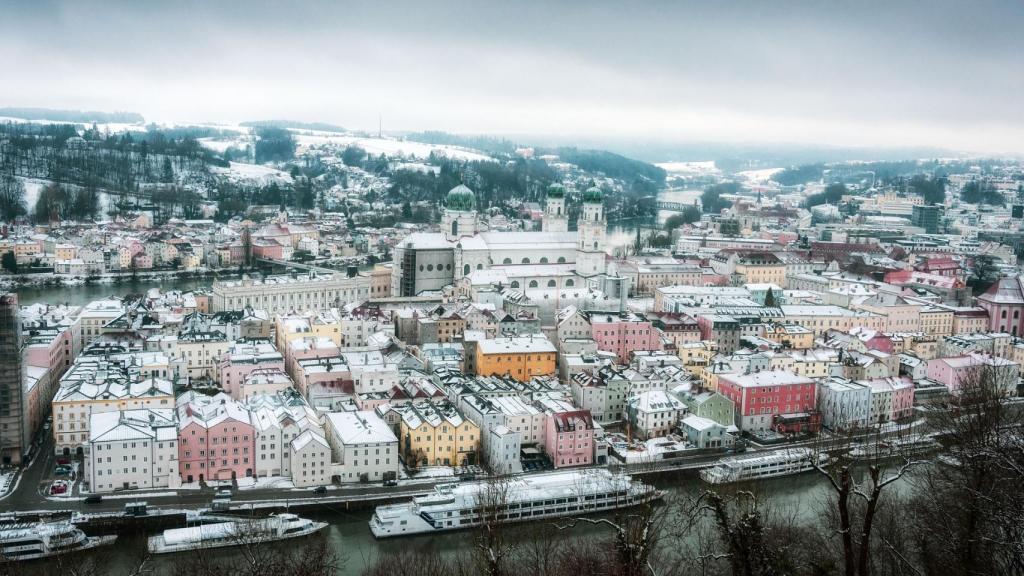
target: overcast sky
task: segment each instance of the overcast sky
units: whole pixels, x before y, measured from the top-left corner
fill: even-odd
[[[387,131],[434,129],[466,133],[551,134],[672,141],[698,140],[809,143],[843,146],[934,146],[985,153],[1024,153],[1024,1],[821,2],[522,2],[382,1],[344,2],[61,2],[0,0],[0,105],[136,111],[153,121],[235,121],[276,118],[331,122],[354,129],[376,129],[379,114]]]

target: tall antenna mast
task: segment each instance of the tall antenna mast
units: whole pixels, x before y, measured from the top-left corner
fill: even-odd
[[[382,139],[382,116],[379,112],[379,126],[378,137]]]

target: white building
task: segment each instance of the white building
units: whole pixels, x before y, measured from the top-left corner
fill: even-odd
[[[630,425],[634,434],[646,439],[665,436],[675,428],[686,409],[685,405],[675,397],[662,390],[652,390],[638,393],[630,398],[627,405],[627,411]]]
[[[331,484],[331,447],[323,436],[312,430],[307,430],[290,441],[291,476],[293,484],[297,487],[323,486]]]
[[[255,429],[256,475],[260,477],[291,477],[296,486],[308,486],[326,474],[326,483],[330,483],[329,469],[331,459],[330,450],[320,451],[315,448],[319,441],[308,439],[301,441],[302,448],[310,447],[308,452],[296,453],[295,441],[308,432],[323,439],[324,431],[317,414],[309,405],[304,398],[291,388],[274,394],[262,394],[247,398],[245,406],[250,412],[251,421]],[[308,472],[304,475],[300,473],[303,467]],[[322,467],[325,474],[318,473]]]
[[[261,280],[255,280],[245,277],[241,280],[215,282],[212,288],[211,311],[238,310],[249,307],[265,310],[272,314],[283,314],[295,311],[308,310],[321,311],[336,307],[343,303],[364,301],[370,297],[370,277],[362,275],[348,277],[341,273],[321,274],[311,273],[295,277],[287,276],[271,276]]]
[[[477,218],[475,195],[465,184],[451,189],[445,200],[440,232],[411,234],[395,246],[392,279],[392,295],[405,297],[439,291],[472,274],[489,270],[502,270],[510,287],[563,289],[583,286],[584,279],[605,274],[606,227],[601,189],[591,188],[583,193],[583,210],[578,223],[579,232],[569,232],[565,215],[564,188],[557,186],[550,188],[543,231],[510,232],[482,231]]]
[[[181,482],[178,469],[177,446],[178,430],[173,409],[138,409],[131,410],[95,413],[90,416],[90,433],[85,473],[91,492],[111,492],[118,489],[177,488]]]
[[[334,459],[333,474],[342,482],[370,482],[396,478],[399,470],[398,439],[384,420],[371,411],[358,411],[354,412],[333,412],[326,415],[327,440],[332,449]]]
[[[818,409],[822,415],[822,424],[826,427],[833,430],[845,430],[867,426],[872,422],[872,388],[861,383],[837,377],[833,377],[818,382]]]
[[[517,474],[522,472],[520,453],[521,451],[520,434],[513,431],[504,425],[498,425],[491,428],[487,436],[487,441],[485,445],[485,453],[486,461],[491,470],[492,474],[499,475]]]

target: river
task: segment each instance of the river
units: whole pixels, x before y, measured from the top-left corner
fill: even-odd
[[[383,555],[409,551],[452,558],[456,554],[470,553],[471,531],[459,531],[412,537],[378,540],[373,537],[368,527],[371,511],[347,512],[339,510],[333,513],[304,514],[309,517],[328,522],[329,526],[323,534],[313,538],[326,538],[329,544],[344,562],[338,574],[342,576],[357,576]],[[787,518],[793,518],[802,523],[817,523],[830,492],[827,481],[816,473],[805,473],[800,475],[760,481],[742,487],[756,493],[763,509]],[[708,487],[692,472],[686,472],[672,478],[665,478],[652,483],[667,491],[667,505],[698,495]],[[107,559],[111,574],[125,574],[138,558],[145,545],[145,536],[122,537]],[[554,538],[595,537],[607,536],[605,529],[591,525],[581,525],[571,530],[555,533]],[[512,540],[525,541],[536,533],[536,525],[513,525],[509,530]],[[157,568],[159,573],[172,565],[175,555],[156,557],[153,567]],[[663,541],[666,546],[678,545],[680,540],[667,537]],[[900,490],[907,485],[902,479],[892,489]],[[218,553],[231,554],[229,550]]]

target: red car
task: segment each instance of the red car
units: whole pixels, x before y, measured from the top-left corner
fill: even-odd
[[[50,495],[56,495],[63,494],[67,492],[67,487],[63,485],[52,485],[50,491]]]
[[[67,458],[60,458],[55,461],[59,465],[66,466],[71,465],[71,460]]]

